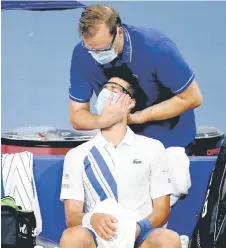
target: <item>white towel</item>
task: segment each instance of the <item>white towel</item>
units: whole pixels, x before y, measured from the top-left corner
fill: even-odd
[[[10,196],[14,198],[16,202],[16,204],[22,207],[22,210],[30,211],[34,211],[34,214],[36,219],[37,231],[37,235],[41,233],[42,229],[42,221],[38,199],[37,194],[33,172],[33,154],[29,152],[20,152],[22,153],[8,154],[2,154],[2,174],[5,196]]]
[[[115,201],[115,200],[108,198],[100,203],[96,206],[93,212],[96,213],[101,213],[110,214],[115,217],[118,221],[116,225],[117,229],[117,238],[113,238],[113,240],[109,241],[107,241],[99,237],[99,236],[92,227],[90,223],[84,223],[83,221],[83,226],[91,230],[96,234],[97,238],[98,248],[133,248],[134,246],[135,241],[136,225],[136,217],[134,214],[123,209],[120,204]]]
[[[181,147],[170,147],[166,149],[169,165],[171,176],[172,183],[174,191],[170,198],[170,204],[171,206],[175,204],[178,199],[183,195],[189,194],[188,193],[188,191],[191,186],[191,182],[190,173],[189,169],[190,163],[189,159],[185,152],[185,149]]]

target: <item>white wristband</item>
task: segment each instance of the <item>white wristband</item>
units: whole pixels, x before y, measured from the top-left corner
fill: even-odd
[[[93,212],[89,212],[85,214],[82,219],[82,225],[85,226],[90,226],[91,225],[90,221],[92,216],[94,213]]]

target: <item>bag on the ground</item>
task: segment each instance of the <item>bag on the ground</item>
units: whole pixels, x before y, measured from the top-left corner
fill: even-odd
[[[14,198],[8,196],[1,199],[1,242],[2,248],[33,248],[36,244],[36,222],[35,217],[33,211],[22,211],[21,208],[16,205]]]
[[[205,197],[205,201],[201,210],[198,221],[192,235],[189,246],[191,248],[226,248],[226,137],[225,139],[217,159],[215,167],[210,177]]]
[[[16,247],[17,226],[17,209],[16,205],[14,201],[8,197],[6,198],[1,199],[1,246],[4,247],[12,247],[12,248]]]

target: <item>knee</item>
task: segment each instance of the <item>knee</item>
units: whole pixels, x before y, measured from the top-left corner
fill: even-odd
[[[168,243],[172,245],[170,246],[177,248],[181,248],[181,242],[180,237],[178,233],[171,230],[166,230],[168,231],[165,236],[165,243]]]
[[[180,237],[177,233],[171,230],[167,229],[157,229],[151,233],[150,237],[152,242],[158,246],[158,247],[165,248],[165,247],[169,248],[173,247],[177,248],[181,248],[181,244]]]
[[[60,241],[60,247],[64,247],[71,246],[73,244],[86,244],[83,242],[88,242],[89,240],[87,236],[87,233],[85,229],[81,227],[73,227],[65,230],[62,235]]]

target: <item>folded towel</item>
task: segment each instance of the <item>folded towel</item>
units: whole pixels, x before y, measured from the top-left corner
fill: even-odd
[[[37,231],[37,236],[42,230],[42,221],[38,199],[37,194],[33,172],[33,154],[29,152],[20,152],[22,153],[8,154],[2,154],[2,175],[4,191],[5,196],[10,196],[14,198],[17,205],[21,206],[22,210],[30,211],[34,211],[34,214],[36,219]]]
[[[188,194],[188,191],[191,186],[191,182],[190,173],[189,169],[190,163],[189,159],[185,152],[185,149],[181,147],[170,147],[166,149],[166,151],[168,158],[169,166],[171,174],[171,178],[174,191],[170,198],[170,202],[171,206],[175,204],[178,199],[182,196]]]
[[[93,213],[101,213],[110,214],[115,217],[118,221],[118,222],[114,224],[116,225],[117,229],[117,237],[112,239],[113,240],[107,241],[105,240],[100,237],[99,236],[92,227],[90,223],[84,219],[83,226],[89,229],[94,232],[97,238],[97,240],[98,248],[133,248],[134,246],[135,241],[136,225],[136,218],[137,218],[134,214],[123,209],[119,203],[118,203],[113,199],[108,198],[97,205],[94,210]]]

